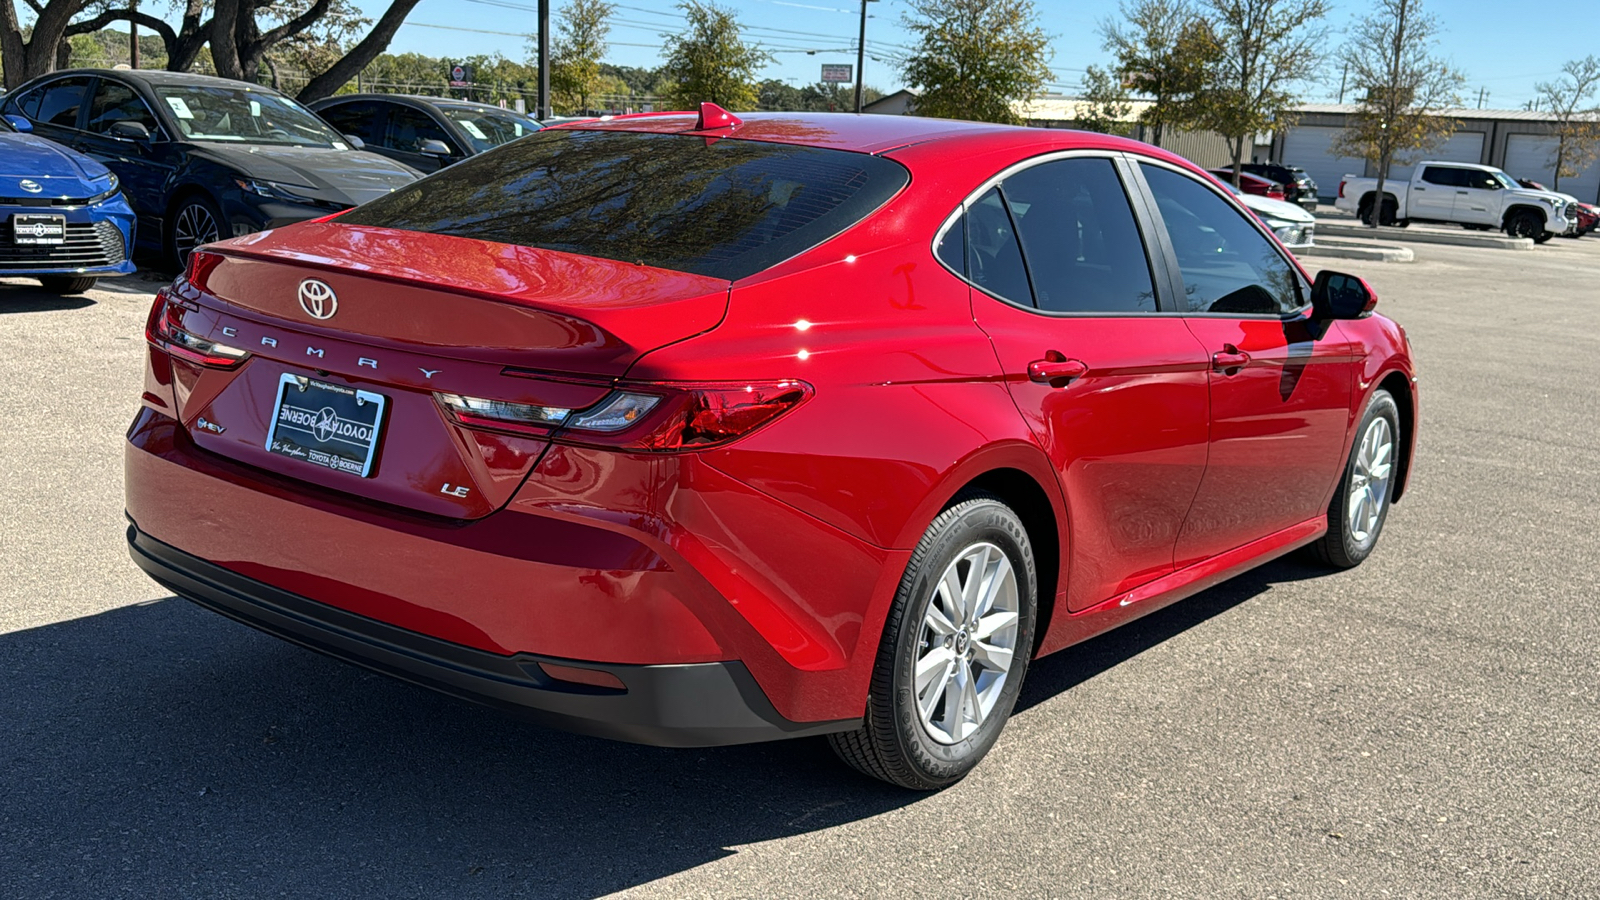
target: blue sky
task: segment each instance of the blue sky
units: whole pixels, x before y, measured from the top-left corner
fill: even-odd
[[[1556,77],[1564,61],[1600,50],[1600,17],[1583,4],[1565,3],[1508,10],[1504,3],[1487,0],[1432,0],[1426,7],[1441,19],[1445,30],[1437,49],[1468,76],[1464,92],[1475,106],[1480,88],[1488,91],[1487,108],[1519,108],[1535,95],[1534,83]],[[798,85],[817,81],[821,63],[853,63],[860,4],[854,0],[717,0],[737,12],[750,37],[773,51],[777,59],[762,75]],[[412,51],[447,57],[496,52],[519,61],[527,57],[527,34],[537,30],[536,0],[422,0],[390,46],[392,52]],[[1077,87],[1086,66],[1108,62],[1096,31],[1098,22],[1118,12],[1116,0],[1035,0],[1043,28],[1053,37],[1055,89],[1070,93]],[[683,19],[671,0],[620,0],[611,38],[610,62],[649,67],[660,63],[661,33],[679,30]],[[866,83],[889,91],[902,86],[893,58],[904,53],[913,39],[900,23],[904,0],[876,0],[869,4]],[[1340,44],[1351,18],[1370,8],[1368,3],[1332,3],[1330,44]],[[1340,71],[1331,64],[1322,82],[1304,90],[1307,100],[1336,100]],[[386,5],[380,0],[355,0],[374,19]],[[564,0],[552,0],[552,8],[559,12]]]

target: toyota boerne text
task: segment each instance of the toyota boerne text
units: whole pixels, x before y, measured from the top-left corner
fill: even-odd
[[[578,122],[534,133],[343,214],[204,246],[149,312],[147,379],[126,447],[128,538],[135,561],[175,594],[305,646],[403,679],[579,732],[651,744],[695,747],[822,734],[852,767],[907,788],[936,789],[960,780],[995,744],[1031,663],[1299,547],[1340,568],[1367,558],[1409,476],[1418,407],[1408,341],[1361,279],[1328,271],[1310,279],[1261,223],[1199,169],[1170,153],[1119,137],[910,117],[728,113],[708,103],[701,110]]]

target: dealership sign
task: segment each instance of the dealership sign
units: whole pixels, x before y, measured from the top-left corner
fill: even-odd
[[[821,69],[821,81],[825,83],[849,83],[853,82],[852,73],[853,66],[847,64],[822,64]]]
[[[470,67],[459,63],[450,65],[449,74],[449,86],[453,88],[460,87],[472,87],[472,71]]]

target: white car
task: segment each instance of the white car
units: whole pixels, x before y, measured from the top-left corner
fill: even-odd
[[[1382,223],[1404,225],[1414,221],[1456,223],[1473,230],[1503,229],[1508,236],[1529,238],[1541,244],[1554,235],[1567,232],[1572,223],[1568,217],[1569,203],[1563,196],[1547,191],[1525,189],[1501,169],[1480,165],[1427,160],[1415,166],[1410,181],[1386,181],[1379,214]],[[1364,221],[1369,219],[1375,203],[1376,179],[1346,175],[1340,184],[1335,207],[1357,214]]]
[[[1315,216],[1297,204],[1268,198],[1243,192],[1226,182],[1221,183],[1230,191],[1272,231],[1286,247],[1294,249],[1314,246]]]

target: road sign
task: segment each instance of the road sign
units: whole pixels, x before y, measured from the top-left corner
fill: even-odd
[[[449,86],[453,88],[468,87],[472,86],[472,68],[459,63],[451,65],[449,72]]]
[[[851,83],[853,79],[852,75],[853,67],[848,64],[822,64],[821,69],[821,81],[825,83]]]

